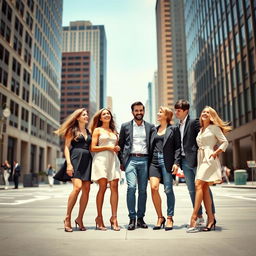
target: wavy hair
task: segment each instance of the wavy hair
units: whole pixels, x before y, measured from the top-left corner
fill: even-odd
[[[112,131],[113,133],[117,134],[116,126],[114,121],[113,116],[110,110],[106,108],[104,108],[100,109],[98,112],[97,111],[93,117],[91,122],[89,126],[92,134],[94,130],[94,129],[98,127],[101,127],[103,123],[100,119],[101,119],[101,115],[104,110],[107,110],[109,113],[111,117],[109,125],[109,127]]]
[[[221,119],[217,113],[213,108],[209,106],[205,106],[201,113],[199,120],[200,120],[200,124],[201,128],[203,126],[202,113],[204,110],[204,109],[208,108],[209,109],[210,117],[210,123],[216,125],[221,129],[223,133],[226,133],[232,130],[232,128],[229,124],[231,123],[227,122],[226,122]]]
[[[167,119],[166,120],[168,124],[171,124],[171,119],[172,121],[173,114],[172,110],[167,107],[163,106],[159,106],[161,107],[158,109],[162,110],[165,115]]]
[[[66,138],[67,137],[71,138],[71,140],[76,139],[78,136],[79,127],[78,126],[78,120],[77,120],[83,112],[84,111],[88,111],[84,108],[81,108],[76,110],[66,118],[64,122],[59,128],[53,132],[59,136]]]

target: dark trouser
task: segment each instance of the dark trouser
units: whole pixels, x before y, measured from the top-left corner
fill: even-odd
[[[18,189],[19,179],[19,175],[14,175],[14,181],[15,189]]]

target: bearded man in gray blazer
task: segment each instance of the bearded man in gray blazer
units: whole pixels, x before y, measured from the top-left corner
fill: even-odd
[[[119,143],[120,149],[119,156],[121,163],[121,167],[125,172],[128,187],[127,190],[127,206],[128,208],[130,221],[128,226],[128,230],[134,230],[136,225],[136,217],[137,219],[137,227],[144,228],[148,228],[147,224],[144,222],[144,218],[146,209],[147,189],[148,180],[149,154],[150,138],[155,126],[143,120],[145,110],[144,105],[140,102],[136,102],[131,105],[131,108],[134,119],[121,125]],[[136,193],[137,183],[138,185],[138,206],[136,211]]]

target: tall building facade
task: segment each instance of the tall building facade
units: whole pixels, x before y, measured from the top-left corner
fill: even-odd
[[[173,107],[176,101],[181,98],[188,99],[187,71],[186,56],[185,28],[184,25],[184,6],[183,1],[163,0],[157,0],[156,5],[156,17],[157,39],[158,76],[158,101],[160,105],[164,105],[169,107]]]
[[[218,0],[214,1],[208,0],[203,1],[197,0],[184,1],[185,6],[187,50],[188,56],[188,77],[190,92],[192,92],[192,98],[197,115],[199,115],[205,105],[209,105],[216,109],[223,119],[231,122],[233,130],[228,136],[230,143],[228,153],[224,155],[226,163],[232,168],[246,168],[246,160],[256,159],[256,47],[256,1],[244,0],[235,1],[223,0]]]
[[[76,109],[81,108],[86,108],[90,117],[96,112],[96,74],[95,65],[90,52],[67,52],[69,53],[62,52],[62,69],[61,92],[61,116],[60,120],[62,124],[63,120]]]
[[[62,52],[69,52],[90,51],[96,66],[96,79],[97,107],[98,109],[106,106],[106,82],[107,48],[107,42],[106,38],[105,29],[103,25],[92,25],[92,23],[88,21],[73,21],[75,22],[70,22],[70,26],[63,26],[63,41]]]
[[[22,174],[42,172],[46,167],[48,163],[55,165],[55,159],[60,155],[59,140],[52,132],[59,127],[60,99],[61,52],[62,32],[62,0],[51,1],[35,0],[1,0],[0,6],[0,116],[2,121],[0,153],[1,161],[7,159],[12,163],[14,159],[22,165]],[[10,116],[4,120],[2,111],[8,107],[10,110]]]

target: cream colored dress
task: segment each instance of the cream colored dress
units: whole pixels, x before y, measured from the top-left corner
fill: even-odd
[[[214,158],[209,156],[214,152],[214,146],[217,145],[219,149],[225,151],[228,145],[228,142],[222,131],[218,126],[214,125],[209,125],[204,131],[200,130],[196,139],[199,148],[197,157],[198,163],[196,175],[196,179],[202,180],[207,182],[216,183],[220,183],[222,179],[221,170],[221,166],[220,161],[218,157]]]
[[[100,152],[96,152],[93,158],[92,165],[91,180],[95,182],[102,178],[106,178],[109,182],[110,181],[121,178],[120,163],[118,158],[117,153],[113,152],[109,150],[105,150]],[[98,145],[101,146],[115,146],[117,142],[117,136],[113,133],[100,133],[99,138]]]

